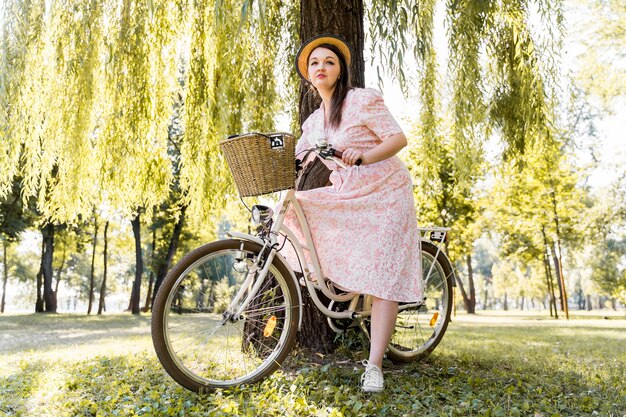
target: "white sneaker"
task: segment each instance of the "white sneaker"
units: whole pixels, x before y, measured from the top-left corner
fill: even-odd
[[[368,363],[370,362],[366,360],[361,363],[366,367],[365,371],[361,377],[361,382],[362,388],[364,392],[381,392],[384,388],[384,381],[383,374],[381,369],[375,365]]]

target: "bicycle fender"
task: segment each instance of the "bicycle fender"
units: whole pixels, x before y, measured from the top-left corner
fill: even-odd
[[[288,271],[290,272],[291,278],[294,282],[297,293],[299,306],[303,306],[303,301],[301,291],[300,284],[296,277],[294,272],[287,261],[279,252],[275,252],[274,256],[278,258],[278,260],[288,267]],[[246,241],[253,242],[263,246],[264,244],[263,240],[256,236],[244,233],[230,231],[225,234],[230,238]],[[302,310],[299,311],[298,330],[300,330],[302,322]]]

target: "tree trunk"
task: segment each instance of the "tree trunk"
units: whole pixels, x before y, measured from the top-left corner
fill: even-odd
[[[55,294],[58,294],[58,290],[61,278],[61,275],[65,264],[66,258],[67,249],[64,245],[63,252],[60,266],[57,270],[55,284],[55,291],[54,289]]]
[[[160,286],[170,268],[172,260],[177,248],[178,248],[179,240],[185,220],[185,213],[187,208],[185,205],[181,210],[180,216],[174,228],[168,247],[168,251],[164,262],[160,263],[156,279],[152,301],[153,303]]]
[[[556,277],[557,284],[559,292],[560,311],[564,312],[565,310],[564,300],[563,296],[562,281],[558,258],[556,252],[554,245],[551,250],[552,259]]]
[[[554,222],[555,226],[556,233],[555,254],[556,263],[555,268],[558,269],[559,287],[561,292],[562,306],[566,316],[566,319],[569,319],[569,313],[567,295],[562,265],[562,255],[561,240],[559,218],[557,208],[556,194],[553,190],[551,193],[553,205]]]
[[[92,250],[92,254],[90,274],[90,279],[89,292],[88,299],[89,297],[87,314],[90,315],[93,306],[95,285],[95,258],[97,246],[98,224],[96,214],[94,211],[94,230]]]
[[[155,275],[154,271],[156,264],[155,254],[156,250],[156,227],[153,231],[153,237],[151,249],[151,263],[152,267],[150,269],[148,289],[146,297],[144,306],[142,309],[143,313],[151,310],[153,289]]]
[[[363,0],[301,0],[300,25],[300,35],[301,43],[315,36],[323,34],[334,34],[343,37],[351,48],[352,57],[351,61],[350,76],[352,85],[358,87],[365,87],[365,64],[363,52],[364,48],[364,31],[363,27],[364,13]],[[303,82],[300,88],[300,124],[304,123],[308,116],[319,107],[321,101],[317,94],[311,91],[311,87]]]
[[[133,314],[140,314],[140,293],[143,270],[143,260],[141,242],[141,235],[140,214],[138,213],[131,221],[135,243],[136,263],[135,278],[133,283],[130,301],[129,308]]]
[[[314,36],[322,34],[335,34],[343,37],[350,44],[352,54],[350,73],[352,86],[361,87],[365,86],[364,35],[363,23],[364,19],[364,9],[363,0],[335,0],[331,1],[317,0],[300,0],[300,40],[304,42]],[[334,341],[334,333],[328,326],[326,317],[315,306],[305,290],[303,296],[303,321],[301,330],[298,335],[298,342],[301,347],[321,352],[333,352],[337,345]],[[301,125],[319,106],[320,100],[307,84],[302,81],[300,89],[299,120]]]
[[[466,260],[468,271],[469,298],[466,302],[466,309],[468,314],[475,314],[476,296],[475,291],[475,287],[473,279],[473,271],[471,261],[471,254],[467,254]]]
[[[550,316],[558,319],[558,314],[556,306],[556,302],[552,277],[550,266],[549,255],[549,246],[547,238],[545,231],[545,227],[542,227],[542,234],[544,241],[544,266],[546,274],[546,278],[548,290],[550,309]],[[552,313],[554,308],[554,314]]]
[[[52,268],[54,249],[54,240],[55,228],[53,223],[47,223],[42,230],[42,234],[45,247],[44,254],[42,261],[43,287],[43,291],[44,311],[48,313],[56,313],[57,307],[56,293],[54,292],[52,287],[53,277],[53,266]]]
[[[103,255],[103,276],[100,291],[98,310],[97,314],[100,315],[106,310],[105,303],[106,292],[107,276],[107,263],[108,239],[107,235],[109,224],[109,220],[107,220],[104,227],[103,238],[104,242]]]
[[[503,308],[504,306],[504,311],[508,311],[508,296],[506,292],[504,294],[504,303]]]
[[[7,251],[8,244],[6,240],[7,239],[3,239],[3,276],[2,291],[2,295],[0,301],[0,313],[4,313],[5,309],[6,290],[8,279]]]
[[[45,249],[45,241],[46,240],[42,239],[41,253],[40,262],[40,268],[36,276],[36,292],[37,294],[35,310],[36,313],[40,313],[44,312],[44,303],[42,294],[43,280],[43,264]]]

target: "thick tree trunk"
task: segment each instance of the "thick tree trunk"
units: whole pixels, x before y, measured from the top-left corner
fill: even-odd
[[[97,314],[100,315],[106,310],[105,303],[106,292],[107,278],[107,267],[108,245],[108,236],[107,236],[109,224],[109,220],[107,220],[104,227],[103,238],[104,242],[103,255],[103,276],[100,291],[98,310]]]
[[[135,243],[136,263],[135,278],[133,283],[130,301],[129,308],[133,314],[140,314],[140,292],[143,273],[143,260],[141,242],[141,235],[140,214],[138,213],[136,217],[131,220],[131,221]]]
[[[365,83],[364,75],[365,63],[363,54],[364,46],[364,7],[363,0],[301,0],[300,23],[300,38],[302,43],[314,36],[322,34],[334,34],[343,37],[350,45],[352,54],[350,74],[352,86],[363,87]],[[301,330],[298,335],[299,346],[319,352],[332,352],[336,347],[334,340],[334,333],[328,326],[326,317],[316,307],[305,290],[303,296],[303,321]],[[319,106],[320,100],[310,86],[303,82],[300,88],[300,103],[299,112],[301,125]]]
[[[3,276],[2,291],[2,295],[0,301],[0,313],[4,313],[5,309],[6,291],[7,284],[8,280],[8,273],[7,254],[7,250],[8,244],[6,240],[7,239],[3,239]]]
[[[52,287],[53,277],[53,268],[54,240],[55,228],[53,223],[48,223],[41,229],[45,247],[44,254],[42,261],[43,287],[43,291],[44,311],[48,313],[56,313],[57,307],[56,293],[54,291]]]
[[[185,219],[186,205],[181,210],[180,216],[174,228],[168,247],[168,251],[164,262],[160,263],[156,279],[152,301],[153,303],[160,286],[167,274],[170,268],[173,257],[178,247],[180,237]]]
[[[300,38],[302,43],[315,36],[323,34],[332,34],[341,36],[347,41],[351,48],[352,56],[350,74],[352,86],[363,87],[365,83],[365,64],[363,52],[364,48],[364,31],[363,27],[364,13],[363,0],[301,0]],[[304,123],[308,116],[319,107],[321,100],[308,84],[302,82],[300,90],[300,124]]]
[[[90,315],[93,306],[95,286],[95,258],[97,246],[98,224],[96,216],[94,212],[94,231],[92,249],[92,254],[90,274],[90,280],[88,300],[88,307],[87,314]]]

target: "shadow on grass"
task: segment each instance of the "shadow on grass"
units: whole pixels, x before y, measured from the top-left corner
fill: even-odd
[[[150,315],[135,316],[131,315],[93,316],[45,314],[32,314],[28,315],[4,316],[0,322],[0,354],[20,351],[35,350],[48,350],[75,345],[97,344],[101,340],[118,337],[137,336],[150,336]]]

